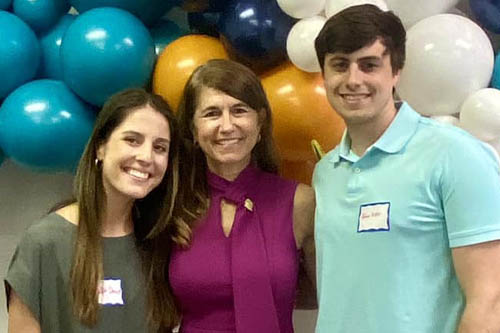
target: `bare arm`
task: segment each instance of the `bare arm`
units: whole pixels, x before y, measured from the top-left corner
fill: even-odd
[[[8,333],[40,333],[41,329],[38,321],[32,313],[31,311],[15,292],[11,288],[8,302],[9,306],[8,308],[9,312],[8,319]]]
[[[500,332],[500,242],[499,240],[456,248],[452,249],[453,260],[456,273],[462,288],[465,294],[466,304],[458,329],[458,333],[495,333]]]
[[[301,274],[299,274],[299,290],[297,300],[297,307],[304,308],[317,308],[316,297],[316,275],[315,258],[314,227],[315,197],[314,191],[311,187],[303,184],[299,184],[295,193],[293,217],[294,223],[294,234],[297,248],[302,250],[301,267]]]

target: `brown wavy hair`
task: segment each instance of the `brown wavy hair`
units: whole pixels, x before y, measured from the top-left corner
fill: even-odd
[[[129,89],[114,95],[105,103],[96,120],[94,128],[78,166],[74,186],[74,193],[79,210],[78,226],[71,272],[71,290],[74,313],[81,323],[91,327],[97,323],[99,307],[97,289],[98,283],[103,277],[101,234],[101,224],[105,208],[105,194],[102,179],[102,171],[96,160],[98,148],[107,141],[114,130],[133,112],[140,107],[149,106],[163,115],[168,122],[170,131],[170,144],[168,160],[168,168],[160,184],[145,197],[135,201],[132,211],[135,238],[141,255],[147,289],[148,309],[148,322],[154,332],[169,332],[179,322],[179,317],[168,281],[168,264],[170,245],[169,238],[166,234],[170,224],[178,188],[178,156],[179,136],[175,118],[169,106],[160,96],[152,94],[142,89]]]
[[[190,243],[191,230],[196,220],[200,219],[207,211],[209,194],[206,176],[207,165],[205,155],[198,145],[194,144],[193,130],[194,130],[193,118],[202,88],[213,88],[243,102],[253,109],[257,111],[261,127],[260,132],[261,138],[253,148],[251,162],[260,169],[272,173],[278,173],[278,161],[272,137],[272,121],[271,108],[260,80],[250,69],[243,65],[230,60],[214,59],[198,67],[192,74],[186,84],[177,114],[182,142],[182,148],[180,152],[180,171],[182,187],[179,192],[176,218],[178,229],[172,232],[174,241],[179,245],[186,246]]]
[[[391,11],[384,11],[374,5],[367,4],[348,7],[329,18],[318,35],[315,40],[315,48],[318,60],[323,71],[324,68],[324,62],[326,54],[340,52],[349,54],[372,44],[379,38],[386,49],[386,53],[390,54],[391,66],[394,75],[403,68],[405,62],[406,50],[406,32],[400,18]]]

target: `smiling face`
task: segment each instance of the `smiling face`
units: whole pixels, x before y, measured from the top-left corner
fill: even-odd
[[[106,142],[97,149],[97,157],[102,163],[102,176],[105,192],[108,197],[112,196],[121,197],[127,200],[131,200],[143,198],[162,182],[168,163],[170,133],[168,120],[160,113],[147,105],[130,112],[120,125],[116,127]]]
[[[210,170],[218,174],[231,173],[238,173],[246,167],[251,161],[251,153],[259,138],[260,128],[259,116],[257,112],[241,101],[215,89],[203,87],[197,97],[198,101],[193,118],[193,132],[194,138],[206,156],[207,164]]]
[[[349,54],[337,53],[329,53],[325,56],[325,60],[323,73],[327,97],[330,103],[343,118],[348,126],[369,123],[376,125],[378,121],[385,123],[383,119],[394,115],[396,111],[393,96],[393,89],[399,78],[399,71],[394,74],[391,66],[390,55],[386,53],[386,47],[377,39],[374,43]]]

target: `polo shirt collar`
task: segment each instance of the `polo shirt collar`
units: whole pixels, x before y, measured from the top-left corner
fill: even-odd
[[[388,153],[395,153],[400,151],[410,139],[416,131],[421,116],[410,107],[406,102],[402,102],[395,117],[389,126],[382,135],[382,136],[371,146]],[[335,149],[330,159],[331,162],[335,163],[339,162],[341,158],[351,161],[352,159],[350,147],[351,147],[351,140],[346,129],[343,134],[341,141],[337,149]]]
[[[414,134],[416,130],[421,117],[418,113],[413,110],[406,102],[403,102],[400,107],[395,117],[389,126],[378,140],[372,146],[388,153],[395,153],[400,151],[406,144]]]

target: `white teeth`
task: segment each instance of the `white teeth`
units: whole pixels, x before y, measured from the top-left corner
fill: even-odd
[[[350,95],[345,94],[344,96],[343,94],[343,98],[349,101],[353,101],[360,100],[368,96],[367,94],[358,94],[354,95],[350,94]]]
[[[228,145],[237,143],[240,140],[238,139],[222,139],[224,140],[219,140],[218,143],[222,145]]]
[[[149,176],[149,174],[148,173],[144,173],[134,169],[129,169],[128,172],[131,175],[135,177],[143,179],[147,179]]]

